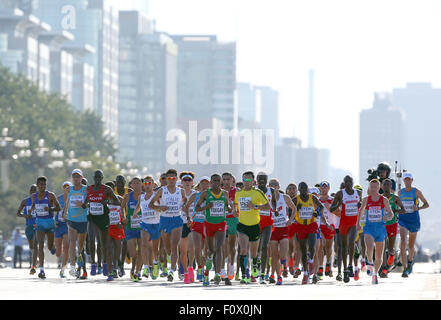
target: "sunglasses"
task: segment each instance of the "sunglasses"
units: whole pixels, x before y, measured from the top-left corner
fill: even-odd
[[[185,178],[181,180],[187,182],[192,181],[192,179],[190,178]]]
[[[243,181],[246,182],[251,182],[254,180],[252,178],[248,178],[247,180],[247,178],[243,178]]]
[[[154,183],[150,181],[151,182],[146,182],[148,181],[144,182],[144,185],[151,185]]]
[[[176,180],[176,177],[167,177],[167,180]]]

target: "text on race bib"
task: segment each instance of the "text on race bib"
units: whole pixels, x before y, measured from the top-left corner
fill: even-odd
[[[251,198],[249,197],[239,197],[238,202],[239,206],[239,210],[242,211],[250,211],[250,209],[248,207],[248,203],[251,202]]]
[[[216,201],[212,201],[214,207],[210,208],[210,216],[215,217],[221,217],[225,215],[225,205],[224,201],[220,200],[214,200]]]
[[[109,215],[110,225],[116,225],[120,223],[120,208],[117,206],[109,206]]]
[[[346,204],[345,209],[345,215],[348,216],[356,216],[358,213],[358,204],[356,203],[349,203],[351,204]]]
[[[27,212],[29,215],[30,213],[33,218],[37,217],[36,216],[36,213],[34,209],[33,211],[31,210],[32,206],[27,206],[26,209],[27,207]]]
[[[84,196],[80,194],[75,194],[70,196],[70,207],[73,208],[77,208],[81,207],[76,205],[78,204],[76,204],[78,201],[82,203],[84,202]]]
[[[48,206],[47,204],[35,204],[35,208],[36,216],[40,216],[38,217],[44,216],[46,216],[50,213],[44,210],[49,207]]]
[[[402,200],[403,205],[406,213],[413,213],[414,211],[414,201],[410,200]]]
[[[373,206],[375,207],[370,207],[368,211],[368,218],[370,222],[381,222],[382,220],[382,208],[378,206]]]
[[[91,215],[103,215],[104,213],[104,208],[102,204],[100,203],[94,202],[90,202],[90,207],[89,211]]]
[[[131,225],[130,225],[132,229],[135,229],[140,228],[140,223],[142,219],[142,218],[143,217],[139,216],[136,218],[135,219],[132,215],[131,220]]]
[[[313,208],[311,207],[302,207],[299,211],[299,218],[307,220],[312,219],[313,215]]]

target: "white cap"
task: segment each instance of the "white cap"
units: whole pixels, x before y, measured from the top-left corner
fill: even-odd
[[[257,176],[269,176],[264,172],[262,171],[258,173]]]
[[[409,179],[413,180],[413,177],[411,173],[409,172],[404,172],[403,175],[403,180],[407,178],[411,178]]]
[[[206,181],[210,182],[210,178],[208,176],[204,176],[199,179],[199,183],[203,181],[204,180],[208,180]]]
[[[182,183],[181,179],[180,181],[179,179],[176,184],[176,185],[181,187],[182,185],[183,187]]]
[[[309,193],[314,194],[320,194],[320,192],[318,188],[316,187],[311,187],[313,188],[309,188]]]
[[[83,173],[81,169],[75,169],[72,171],[72,175],[77,174],[78,174],[83,177]]]
[[[72,183],[69,181],[65,181],[64,183],[63,181],[62,187],[64,187],[66,185],[72,186]]]

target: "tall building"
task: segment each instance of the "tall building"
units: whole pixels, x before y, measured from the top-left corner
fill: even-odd
[[[95,87],[94,94],[94,110],[101,116],[104,123],[105,132],[116,140],[118,133],[118,77],[119,31],[118,12],[104,0],[73,1],[69,0],[47,0],[39,2],[33,13],[51,25],[54,31],[68,31],[75,35],[74,43],[81,46],[90,45],[95,49],[95,53],[91,53],[84,56],[84,63],[93,67]]]
[[[391,95],[388,93],[375,93],[373,105],[371,109],[362,110],[360,114],[360,135],[359,164],[360,183],[365,187],[368,185],[366,179],[368,175],[367,170],[372,168],[376,168],[379,163],[385,161],[393,167],[395,160],[403,161],[403,140],[404,129],[403,114],[399,107],[392,107]]]
[[[237,108],[239,121],[243,120],[259,122],[260,120],[260,110],[257,109],[258,105],[257,104],[257,96],[255,87],[250,83],[244,83],[238,82],[236,86],[237,94]]]
[[[275,144],[279,144],[279,96],[279,92],[270,87],[266,86],[256,86],[257,96],[257,104],[258,102],[257,110],[260,110],[260,116],[259,122],[263,130],[264,129],[269,129],[274,130]]]
[[[178,116],[181,118],[190,118],[194,120],[216,118],[222,121],[223,128],[230,129],[237,128],[237,111],[235,105],[236,71],[236,43],[232,42],[220,42],[215,35],[173,35],[172,37],[177,44],[179,53],[178,58]]]
[[[168,131],[176,126],[177,100],[177,47],[173,40],[167,35],[153,30],[151,21],[142,13],[135,11],[120,11],[119,15],[120,23],[120,53],[119,84],[120,88],[119,139],[119,160],[124,161],[130,160],[139,166],[146,167],[150,173],[162,172],[166,166],[166,135]]]

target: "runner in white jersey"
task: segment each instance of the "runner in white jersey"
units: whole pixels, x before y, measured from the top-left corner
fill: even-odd
[[[140,225],[141,229],[141,238],[142,242],[141,253],[145,271],[144,273],[149,272],[153,280],[156,280],[159,274],[159,256],[160,228],[159,221],[160,223],[160,212],[154,210],[149,207],[150,203],[156,194],[153,190],[153,178],[150,176],[146,176],[143,180],[145,192],[140,195],[133,217],[137,220],[138,214],[141,210],[141,221]]]
[[[171,257],[171,267],[168,276],[168,281],[173,281],[178,255],[178,246],[182,233],[182,227],[183,223],[181,214],[182,206],[186,204],[187,199],[183,193],[181,188],[176,187],[177,171],[173,169],[169,169],[166,173],[168,186],[160,188],[148,206],[152,209],[160,211],[160,224],[161,236],[164,240],[167,252]],[[160,202],[159,206],[154,203]]]
[[[188,251],[194,250],[193,241],[189,241],[189,235],[191,232],[191,217],[189,216],[189,212],[193,212],[195,204],[193,202],[186,212],[186,207],[183,207],[182,212],[183,226],[180,244],[180,262],[182,265],[184,276],[184,283],[187,284],[194,282],[194,271],[192,262],[189,267]],[[188,201],[192,195],[198,192],[192,189],[193,186],[194,174],[193,172],[181,172],[179,176],[182,182],[184,195]]]
[[[276,285],[282,285],[281,269],[281,265],[285,265],[289,247],[289,227],[295,220],[296,207],[293,203],[290,196],[282,194],[278,191],[280,189],[280,185],[277,179],[271,179],[269,183],[270,187],[274,188],[275,192],[275,197],[273,201],[275,202],[275,210],[271,210],[273,221],[274,230],[272,232],[270,240],[272,271],[277,273],[278,279]],[[292,210],[293,214],[289,218],[288,211],[288,207]]]

